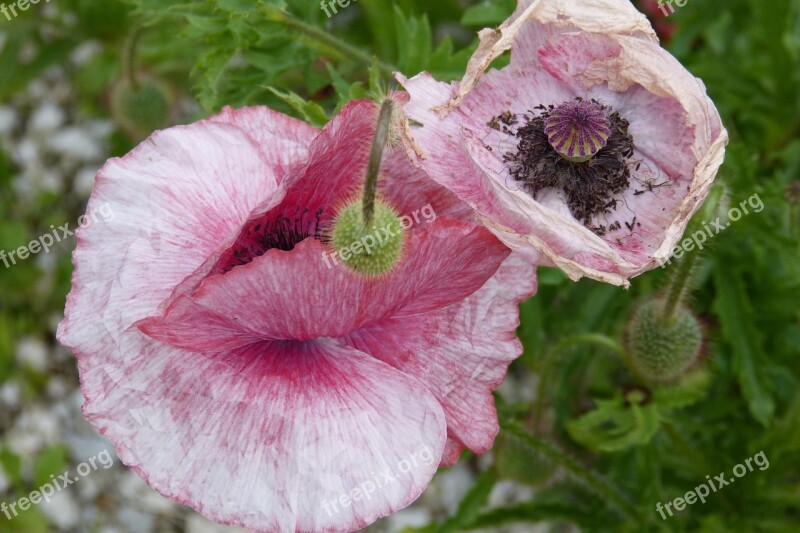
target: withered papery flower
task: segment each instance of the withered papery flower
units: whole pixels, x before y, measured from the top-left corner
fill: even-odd
[[[480,31],[481,43],[460,83],[442,84],[425,72],[410,79],[398,77],[412,97],[405,111],[420,125],[411,129],[422,151],[419,163],[435,179],[472,206],[485,225],[513,249],[526,255],[532,262],[557,266],[573,279],[588,277],[619,285],[665,261],[706,196],[723,159],[728,136],[703,84],[661,47],[647,19],[626,0],[521,0],[514,15],[498,28]],[[510,65],[484,73],[495,59],[510,48]]]

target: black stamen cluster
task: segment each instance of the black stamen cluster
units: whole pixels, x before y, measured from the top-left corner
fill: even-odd
[[[323,212],[322,207],[313,213],[306,208],[302,210],[298,208],[294,216],[290,217],[283,214],[269,215],[265,218],[257,221],[250,221],[234,245],[220,261],[223,266],[221,272],[226,273],[237,266],[245,265],[272,249],[290,251],[298,244],[310,236],[320,240],[320,222]]]
[[[573,216],[590,229],[593,217],[613,210],[617,203],[610,199],[630,186],[630,170],[628,161],[634,154],[634,140],[628,132],[629,122],[607,106],[602,106],[607,110],[611,131],[607,144],[591,159],[585,162],[571,162],[562,157],[549,143],[545,131],[545,124],[555,106],[537,106],[538,113],[532,111],[524,116],[525,124],[514,133],[519,140],[516,154],[508,151],[503,158],[509,165],[511,176],[523,184],[523,188],[535,199],[540,191],[547,188],[558,188],[564,191],[567,204]],[[492,128],[499,122],[505,124],[510,122],[504,114],[489,123]]]

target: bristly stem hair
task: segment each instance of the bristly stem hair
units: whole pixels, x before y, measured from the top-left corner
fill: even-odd
[[[363,198],[363,218],[365,227],[369,226],[373,220],[379,172],[384,150],[388,139],[394,106],[393,100],[387,98],[382,104],[370,155],[365,182]]]

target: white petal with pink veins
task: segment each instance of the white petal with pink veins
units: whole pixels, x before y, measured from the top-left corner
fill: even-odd
[[[178,350],[131,333],[124,335],[120,354],[109,354],[107,365],[87,362],[78,351],[84,391],[88,395],[84,416],[113,441],[122,460],[159,492],[193,508],[216,521],[266,533],[335,532],[353,531],[412,503],[426,487],[439,465],[446,439],[446,420],[438,402],[422,383],[361,352],[329,339],[301,344],[262,343],[211,357]]]
[[[95,345],[96,337],[91,332],[99,321],[108,335],[116,336],[136,321],[153,313],[174,287],[197,268],[241,226],[256,203],[273,193],[277,186],[269,161],[251,138],[236,126],[205,121],[191,126],[181,126],[156,133],[125,157],[110,160],[100,171],[87,212],[110,213],[109,217],[97,216],[96,222],[78,231],[78,246],[73,258],[77,266],[64,320],[60,326],[60,339],[68,345]]]
[[[499,430],[492,393],[503,381],[509,364],[522,353],[522,347],[514,332],[519,325],[518,304],[536,293],[536,269],[518,255],[512,255],[505,261],[496,274],[480,289],[464,301],[430,313],[396,316],[350,335],[348,342],[421,381],[430,389],[443,406],[446,415],[450,439],[444,464],[452,464],[463,445],[480,454],[490,449]]]

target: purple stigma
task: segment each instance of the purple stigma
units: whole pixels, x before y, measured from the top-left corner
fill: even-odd
[[[551,110],[545,122],[544,133],[548,136],[548,141],[554,150],[566,160],[577,163],[589,161],[598,151],[605,147],[611,132],[610,122],[607,116],[606,108],[594,100],[584,100],[579,97],[574,100],[565,102]]]

